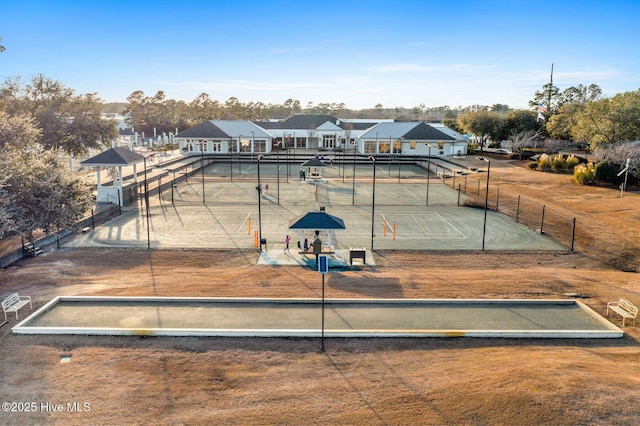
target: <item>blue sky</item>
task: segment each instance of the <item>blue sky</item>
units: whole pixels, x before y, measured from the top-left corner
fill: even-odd
[[[0,53],[0,79],[19,76],[26,82],[39,72],[80,93],[97,93],[104,101],[124,101],[133,91],[142,90],[148,97],[163,89],[167,98],[189,102],[204,92],[222,103],[232,96],[243,102],[283,103],[288,98],[299,100],[304,108],[308,103],[344,103],[350,109],[372,108],[379,103],[386,107],[494,105],[500,103],[516,108],[526,108],[534,93],[549,81],[551,66],[554,62],[554,83],[561,89],[580,84],[598,84],[607,96],[640,89],[640,0],[611,0],[607,2],[563,0],[429,1],[328,0],[146,1],[96,1],[92,0],[60,1],[0,0],[0,36],[7,51]]]

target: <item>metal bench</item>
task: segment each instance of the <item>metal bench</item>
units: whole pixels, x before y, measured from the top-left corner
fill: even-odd
[[[2,302],[2,308],[4,313],[5,321],[1,325],[7,323],[7,312],[15,312],[16,320],[19,320],[18,314],[18,310],[23,307],[27,304],[29,304],[32,310],[32,302],[30,296],[19,296],[18,293],[14,293],[6,297]]]
[[[628,300],[622,298],[617,302],[611,302],[607,303],[607,308],[606,315],[608,316],[610,310],[614,311],[623,317],[623,321],[622,326],[624,327],[627,318],[632,319],[635,326],[636,319],[638,312],[638,308]]]

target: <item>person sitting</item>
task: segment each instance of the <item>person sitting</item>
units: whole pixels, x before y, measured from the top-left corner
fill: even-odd
[[[307,251],[309,248],[308,239],[305,238],[303,247],[303,251]]]

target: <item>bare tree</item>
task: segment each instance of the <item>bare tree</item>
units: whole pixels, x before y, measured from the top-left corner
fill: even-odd
[[[593,153],[594,160],[597,162],[607,162],[615,164],[625,165],[628,158],[629,160],[630,169],[629,171],[631,175],[636,176],[640,175],[640,141],[634,141],[632,142],[623,142],[599,148]]]
[[[540,135],[540,130],[524,130],[519,132],[514,129],[510,131],[509,139],[510,141],[509,146],[513,152],[518,153],[519,159],[522,159],[522,153],[525,148],[529,148],[534,147],[536,142]]]

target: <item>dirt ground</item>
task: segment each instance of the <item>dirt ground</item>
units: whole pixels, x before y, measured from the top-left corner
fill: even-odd
[[[323,353],[318,339],[41,336],[12,335],[9,330],[16,322],[14,317],[0,329],[0,424],[114,424],[426,424],[430,425],[581,424],[637,424],[640,416],[640,326],[625,326],[626,336],[620,339],[564,340],[443,338],[417,339],[327,339]],[[376,267],[355,267],[330,273],[326,279],[326,297],[453,298],[563,298],[566,292],[578,294],[591,308],[604,315],[606,303],[624,296],[640,306],[640,288],[636,268],[640,266],[638,258],[640,196],[607,189],[582,187],[572,184],[570,176],[530,171],[520,163],[492,163],[492,181],[506,191],[526,191],[527,196],[580,219],[575,252],[533,253],[511,252],[376,252]],[[322,284],[317,272],[295,266],[256,265],[257,251],[95,249],[61,249],[0,271],[0,294],[16,291],[33,296],[35,310],[56,295],[98,295],[320,297]],[[70,361],[61,363],[62,356],[70,356]]]

